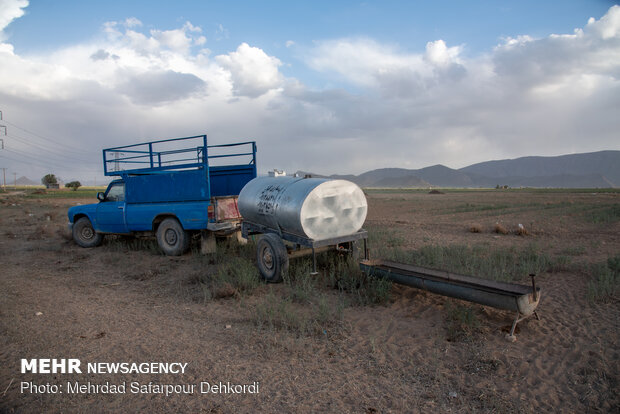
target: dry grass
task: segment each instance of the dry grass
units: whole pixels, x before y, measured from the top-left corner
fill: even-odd
[[[529,235],[529,233],[525,227],[521,224],[518,224],[518,226],[516,230],[515,229],[515,234],[521,236],[525,236]]]
[[[373,258],[388,258],[493,278],[529,283],[528,272],[542,275],[537,281],[548,294],[540,304],[542,323],[532,318],[517,325],[521,330],[517,344],[506,343],[501,329],[512,317],[507,312],[475,306],[410,288],[380,283],[361,274],[356,266],[326,254],[319,258],[319,276],[309,276],[303,259],[292,261],[290,277],[278,285],[257,284],[254,247],[218,246],[218,254],[206,257],[195,252],[176,258],[161,256],[154,240],[141,241],[111,237],[98,249],[81,249],[71,242],[66,226],[66,209],[74,200],[17,199],[0,207],[0,240],[3,244],[2,301],[5,343],[0,365],[6,390],[22,354],[87,355],[92,360],[180,359],[191,363],[192,371],[182,382],[212,378],[236,381],[261,380],[261,395],[248,397],[226,396],[155,398],[148,396],[93,396],[81,398],[21,394],[13,382],[0,405],[0,412],[88,412],[122,407],[125,411],[254,412],[533,412],[576,411],[613,412],[618,405],[615,331],[619,290],[617,221],[596,223],[585,219],[583,212],[568,202],[575,198],[578,207],[613,202],[608,195],[532,194],[505,192],[484,193],[448,192],[440,197],[429,197],[425,191],[369,194],[370,246]],[[531,237],[515,237],[517,222],[526,224]],[[566,297],[581,318],[564,311]],[[502,223],[506,233],[493,231],[493,223]],[[558,255],[569,256],[574,263],[560,263]],[[469,234],[469,228],[480,227],[480,234]],[[535,343],[542,351],[531,353]]]
[[[469,232],[474,233],[481,233],[482,231],[482,227],[478,224],[473,224],[469,226]]]
[[[496,233],[505,235],[509,233],[509,232],[502,224],[498,223],[496,223],[494,227],[494,232]]]

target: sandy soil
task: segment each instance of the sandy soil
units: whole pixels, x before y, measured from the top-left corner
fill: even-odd
[[[89,200],[29,199],[16,195],[0,199],[0,412],[8,412],[328,412],[376,413],[383,412],[619,412],[619,339],[620,301],[590,302],[585,298],[589,276],[580,269],[620,252],[620,223],[593,223],[583,218],[589,208],[620,201],[618,194],[590,194],[502,192],[467,192],[432,195],[405,193],[370,193],[368,225],[390,228],[405,240],[405,249],[431,244],[457,244],[521,247],[533,242],[550,255],[570,255],[572,265],[565,270],[539,275],[543,296],[538,310],[542,320],[529,319],[520,323],[516,343],[507,342],[504,336],[513,314],[472,304],[481,326],[463,340],[446,341],[446,308],[459,301],[405,287],[393,286],[390,302],[384,306],[352,306],[345,308],[340,328],[321,335],[297,335],[286,331],[258,329],[252,322],[253,303],[286,287],[282,285],[262,286],[250,295],[204,302],[194,280],[203,273],[217,271],[209,261],[191,254],[176,258],[162,256],[151,249],[132,249],[113,242],[94,249],[82,249],[66,238],[66,208]],[[78,381],[100,384],[130,382],[169,384],[229,383],[244,384],[259,382],[259,394],[118,394],[59,394],[20,392],[21,382],[60,384]],[[21,374],[20,358],[79,358],[84,366],[88,362],[187,362],[185,374]],[[529,236],[499,235],[491,230],[498,221],[512,230],[521,222],[528,230]],[[482,229],[479,234],[467,231],[474,224]]]

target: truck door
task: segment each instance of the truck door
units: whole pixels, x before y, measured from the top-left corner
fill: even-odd
[[[125,201],[125,182],[113,182],[108,189],[103,200],[97,206],[97,230],[106,233],[128,233],[126,222],[125,211],[126,204]]]

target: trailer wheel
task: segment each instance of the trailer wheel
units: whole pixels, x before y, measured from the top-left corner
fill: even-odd
[[[274,283],[281,282],[284,274],[288,273],[288,267],[289,263],[288,254],[283,242],[276,234],[267,233],[260,238],[257,244],[257,261],[259,270],[261,275],[267,282]]]
[[[73,226],[72,231],[72,235],[74,240],[79,246],[87,248],[99,246],[102,242],[103,238],[103,235],[95,231],[90,221],[87,217],[82,217],[77,220]]]
[[[178,256],[183,254],[189,248],[190,238],[186,231],[181,226],[177,219],[173,218],[165,218],[159,226],[157,230],[157,241],[160,248],[166,255],[173,256]]]

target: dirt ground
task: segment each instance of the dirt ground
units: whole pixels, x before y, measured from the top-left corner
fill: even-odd
[[[613,215],[620,202],[620,193],[590,193],[515,191],[470,191],[429,194],[425,192],[370,191],[367,227],[386,229],[398,237],[401,249],[416,249],[433,244],[519,248],[532,245],[551,257],[565,257],[564,266],[537,276],[542,293],[538,320],[531,318],[519,323],[516,343],[505,340],[505,330],[515,316],[508,312],[466,303],[411,288],[394,285],[387,305],[345,306],[338,328],[307,335],[255,325],[255,304],[287,288],[284,284],[262,285],[250,294],[204,301],[196,278],[217,271],[217,265],[195,253],[173,258],[160,255],[152,247],[135,248],[129,243],[109,242],[95,249],[82,249],[68,239],[66,211],[72,204],[92,202],[84,199],[28,198],[22,195],[3,195],[0,204],[0,412],[203,412],[207,413],[302,412],[374,413],[427,412],[617,412],[620,408],[620,302],[617,296],[601,301],[587,300],[590,266],[620,253],[620,222]],[[258,393],[210,392],[161,394],[128,392],[115,394],[67,392],[67,383],[94,384],[173,384],[258,384]],[[85,372],[87,362],[178,362],[188,364],[183,374],[98,374]],[[82,374],[21,374],[21,358],[75,358],[81,360]],[[447,311],[458,304],[473,310],[479,325],[461,340],[447,340]],[[31,385],[60,385],[62,393],[32,392]],[[527,231],[526,236],[513,234],[520,223]],[[499,223],[510,232],[504,235],[493,231]],[[528,275],[516,276],[518,282],[529,284]],[[326,296],[335,295],[326,287],[321,287]]]

